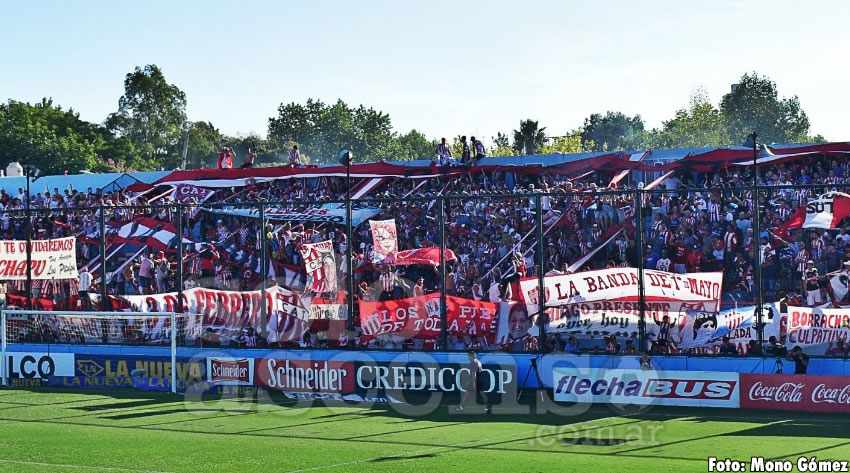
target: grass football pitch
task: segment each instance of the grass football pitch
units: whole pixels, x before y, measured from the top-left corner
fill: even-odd
[[[746,460],[753,456],[794,461],[800,456],[844,460],[850,459],[850,417],[711,409],[655,408],[625,416],[605,406],[579,406],[571,416],[545,411],[544,403],[530,407],[532,413],[500,412],[498,405],[489,417],[471,406],[461,415],[445,404],[426,416],[403,413],[385,405],[366,406],[346,405],[318,406],[277,398],[238,398],[189,401],[176,395],[135,391],[36,389],[0,389],[0,472],[153,473],[221,472],[225,473],[344,472],[558,472],[571,471],[686,472],[707,471],[709,456]]]

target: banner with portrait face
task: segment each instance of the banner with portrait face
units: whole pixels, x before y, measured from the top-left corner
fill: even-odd
[[[308,290],[319,293],[337,291],[337,268],[335,260],[334,246],[332,241],[328,240],[323,242],[313,243],[306,243],[301,246],[300,252],[304,260],[305,266],[308,276],[307,286]]]
[[[369,222],[372,234],[374,253],[373,262],[379,263],[386,259],[389,255],[393,255],[398,252],[398,246],[396,225],[394,219],[377,221],[373,220]]]
[[[705,311],[689,310],[686,314],[686,319],[677,348],[696,354],[718,354],[724,338],[728,338],[730,343],[735,346],[739,353],[743,355],[747,354],[750,341],[759,339],[756,329],[757,322],[754,305],[740,308],[725,310],[718,313]],[[778,305],[774,303],[763,305],[764,340],[768,341],[772,335],[778,340],[780,333],[780,315]]]

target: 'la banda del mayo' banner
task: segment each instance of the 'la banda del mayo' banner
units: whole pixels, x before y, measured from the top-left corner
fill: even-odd
[[[639,271],[635,268],[612,268],[569,274],[544,276],[545,307],[554,307],[582,302],[605,301],[636,301],[639,297]],[[703,310],[719,311],[723,274],[719,272],[687,273],[681,274],[652,270],[644,270],[644,292],[646,301],[710,302]],[[527,303],[537,305],[539,298],[538,278],[526,278],[520,281],[521,292]]]

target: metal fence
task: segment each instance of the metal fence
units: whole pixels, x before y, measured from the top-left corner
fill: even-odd
[[[772,231],[810,197],[850,186],[836,185],[689,188],[568,193],[463,194],[331,201],[225,202],[198,205],[173,202],[159,205],[6,210],[1,223],[5,240],[42,239],[74,235],[78,237],[78,266],[95,275],[95,285],[75,298],[73,282],[43,280],[7,283],[8,305],[47,310],[121,310],[120,301],[128,296],[176,293],[176,313],[187,311],[185,293],[196,287],[240,292],[260,291],[262,301],[273,286],[307,292],[308,276],[299,244],[332,240],[336,269],[325,276],[339,282],[337,290],[312,295],[314,303],[342,310],[342,315],[314,318],[304,339],[290,341],[313,346],[453,350],[470,348],[544,352],[562,349],[562,336],[552,333],[552,318],[563,308],[545,304],[526,310],[526,320],[515,321],[518,331],[526,324],[534,342],[506,347],[496,341],[480,340],[449,328],[450,297],[504,304],[517,299],[512,260],[521,258],[526,278],[536,278],[538,294],[545,294],[544,276],[561,272],[616,267],[637,268],[639,276],[636,294],[638,333],[614,334],[616,344],[630,339],[636,350],[648,350],[659,341],[647,328],[650,320],[657,322],[663,316],[646,301],[645,269],[659,269],[674,273],[724,271],[722,308],[756,305],[756,343],[763,344],[763,305],[816,290],[804,279],[805,264],[810,258],[823,275],[841,270],[848,253],[850,238],[844,230],[795,230],[781,238]],[[389,302],[421,294],[434,294],[440,321],[438,334],[431,338],[405,332],[403,340],[367,345],[354,342],[362,332],[360,302]],[[439,263],[393,267],[371,263],[372,239],[369,220],[395,220],[399,250],[432,247],[438,249]],[[579,342],[584,350],[605,350],[612,334],[580,333]],[[380,209],[380,213],[348,226],[365,209]],[[830,295],[824,279],[816,282],[821,301]],[[767,249],[760,261],[755,255],[764,234]],[[576,267],[575,262],[601,246],[601,250]],[[802,265],[798,256],[801,246],[810,255]],[[267,320],[266,304],[260,304],[261,320]],[[266,325],[256,328],[262,337],[269,331]],[[449,249],[458,257],[448,261]],[[388,270],[396,277],[380,277]]]

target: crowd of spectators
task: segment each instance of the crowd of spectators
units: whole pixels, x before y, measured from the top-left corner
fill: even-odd
[[[752,304],[755,290],[762,290],[766,302],[782,299],[801,305],[842,304],[845,294],[836,294],[829,283],[831,276],[850,276],[850,228],[795,232],[781,239],[773,231],[810,198],[828,191],[850,189],[850,160],[822,157],[760,167],[758,184],[776,187],[760,195],[760,235],[755,235],[751,168],[735,167],[712,173],[676,172],[638,200],[635,191],[656,176],[636,171],[615,190],[609,189],[610,173],[594,173],[578,178],[553,174],[506,173],[502,171],[469,172],[426,180],[390,179],[366,198],[368,206],[382,209],[376,219],[395,219],[400,250],[440,245],[441,233],[439,196],[445,196],[445,245],[456,253],[458,260],[447,264],[444,284],[437,267],[422,265],[391,267],[372,264],[372,238],[367,222],[354,229],[352,244],[354,299],[374,300],[406,297],[444,290],[448,294],[488,302],[518,299],[505,279],[619,266],[636,268],[642,259],[645,268],[681,273],[723,270],[725,306]],[[258,204],[300,211],[346,198],[345,179],[327,177],[308,179],[295,178],[219,190],[203,205],[183,207],[181,235],[195,243],[186,246],[180,263],[175,250],[111,254],[113,245],[107,244],[106,292],[113,296],[162,293],[201,287],[244,291],[259,288],[261,268],[257,257],[247,259],[238,255],[258,255],[263,244],[277,283],[301,291],[307,279],[299,247],[305,242],[333,241],[342,290],[346,289],[349,242],[342,224],[270,221],[263,225],[256,218],[225,215],[208,210],[220,206],[256,208]],[[106,222],[126,222],[141,215],[174,225],[176,218],[175,199],[168,186],[160,186],[143,193],[61,190],[34,193],[30,201],[33,239],[78,236],[78,262],[85,281],[34,281],[31,294],[42,307],[96,309],[87,296],[104,291],[98,238],[100,211]],[[15,196],[0,190],[0,227],[6,240],[26,238],[26,192],[21,188]],[[626,351],[634,349],[634,340],[610,341],[600,337],[591,350]],[[7,284],[8,302],[20,304],[28,289],[19,281]],[[545,341],[545,349],[569,351],[574,344],[558,333]],[[604,243],[612,228],[622,229],[614,240],[577,268],[575,262]],[[330,337],[313,334],[303,344],[335,343]],[[480,158],[474,138],[462,158]],[[544,239],[538,242],[536,228],[538,217],[544,221]],[[443,152],[434,165],[450,163],[451,155]],[[755,282],[755,266],[761,266],[761,285]],[[402,340],[383,340],[388,345],[402,348]],[[466,349],[482,341],[463,340]],[[183,281],[177,279],[177,267],[182,264]]]

